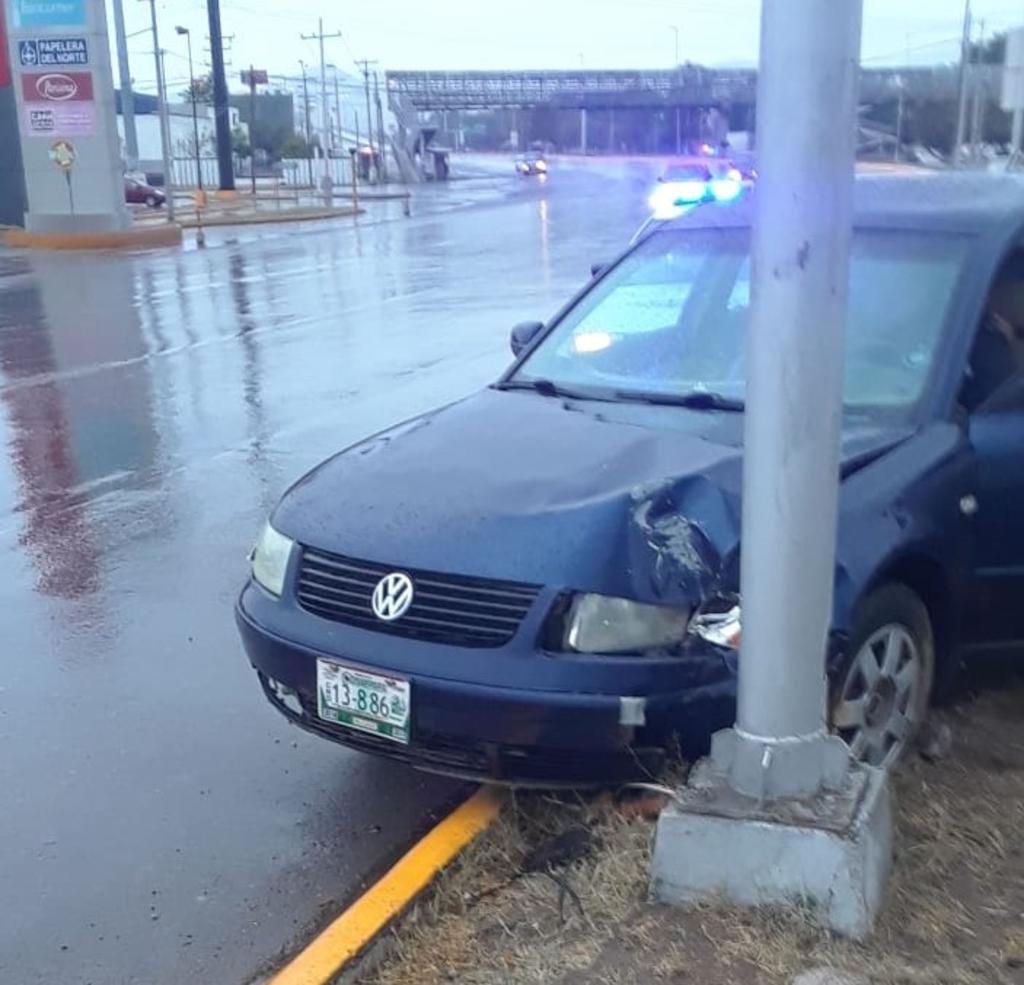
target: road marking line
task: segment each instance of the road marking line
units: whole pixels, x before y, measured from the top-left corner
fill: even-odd
[[[386,874],[328,926],[314,940],[271,979],[269,985],[325,985],[431,882],[438,873],[496,819],[501,805],[501,797],[495,788],[482,787],[431,830],[400,859]]]

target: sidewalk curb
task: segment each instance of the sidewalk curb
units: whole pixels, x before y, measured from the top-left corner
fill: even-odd
[[[283,968],[270,978],[269,985],[327,985],[388,926],[393,919],[406,909],[447,865],[497,818],[503,798],[497,789],[483,786],[426,834],[379,880],[330,924]]]
[[[305,211],[283,211],[279,213],[257,214],[246,216],[235,215],[230,213],[205,215],[200,225],[205,228],[240,225],[252,225],[312,221],[360,215],[366,210],[346,207],[335,209],[325,209]],[[177,220],[181,227],[190,229],[197,228],[200,224],[196,219],[194,214],[179,214]]]
[[[7,229],[3,237],[4,245],[13,248],[29,248],[53,250],[117,249],[163,247],[180,245],[182,241],[182,230],[179,224],[163,223],[157,226],[133,228],[119,231],[82,233],[33,233],[17,227]]]

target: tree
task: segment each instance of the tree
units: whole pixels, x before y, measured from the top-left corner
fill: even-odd
[[[212,73],[194,78],[186,89],[182,91],[182,97],[185,102],[212,105],[213,101],[213,86]]]
[[[304,159],[313,157],[312,148],[312,144],[306,141],[305,137],[301,133],[293,132],[287,138],[284,142],[281,148],[281,156],[284,158],[300,158]]]
[[[970,47],[970,58],[972,62],[979,60],[985,64],[1003,64],[1005,60],[1007,37],[1005,32],[995,34],[983,44],[972,43]]]
[[[241,158],[247,158],[251,156],[252,152],[248,135],[245,129],[237,124],[232,130],[232,149],[235,156]]]

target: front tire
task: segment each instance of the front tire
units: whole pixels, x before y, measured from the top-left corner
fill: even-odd
[[[926,715],[935,675],[935,642],[928,610],[917,594],[905,585],[893,583],[876,589],[859,604],[855,613],[847,656],[832,693],[830,723],[833,730],[848,743],[853,757],[871,765],[886,768],[897,762],[912,742]]]

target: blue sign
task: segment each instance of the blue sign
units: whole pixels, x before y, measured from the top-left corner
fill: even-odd
[[[80,37],[76,38],[59,37],[54,38],[23,39],[18,42],[18,52],[21,66],[26,68],[51,67],[84,66],[88,64],[88,51],[86,39]]]
[[[42,27],[85,27],[86,21],[85,0],[11,0],[14,28]]]

